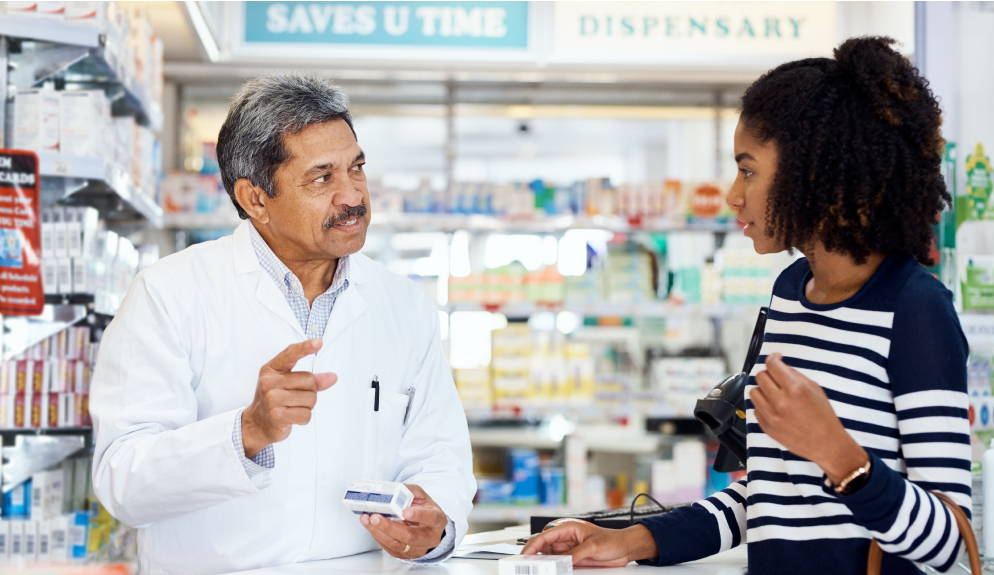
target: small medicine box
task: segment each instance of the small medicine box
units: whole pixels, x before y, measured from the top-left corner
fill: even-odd
[[[376,513],[395,520],[402,519],[403,510],[410,506],[414,498],[412,493],[403,483],[366,480],[352,480],[342,501],[345,506],[357,515]]]
[[[563,575],[572,573],[572,557],[568,555],[512,555],[498,560],[498,575]]]

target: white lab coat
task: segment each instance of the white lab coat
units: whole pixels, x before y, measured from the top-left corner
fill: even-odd
[[[231,442],[235,414],[253,401],[260,367],[289,345],[307,339],[279,287],[260,266],[244,222],[228,237],[198,245],[166,258],[137,275],[117,315],[104,334],[93,379],[90,406],[95,429],[93,483],[96,495],[113,516],[138,528],[142,573],[217,573],[344,556],[379,548],[341,501],[350,479],[375,479],[420,484],[457,526],[456,545],[464,537],[475,488],[466,418],[441,349],[437,309],[420,288],[364,256],[351,255],[350,285],[337,299],[318,353],[300,360],[295,370],[338,373],[338,383],[320,394],[309,425],[294,427],[288,439],[275,444],[275,468],[249,479]],[[408,426],[403,425],[408,387],[416,389]],[[373,411],[372,377],[378,376],[381,388],[378,413]]]

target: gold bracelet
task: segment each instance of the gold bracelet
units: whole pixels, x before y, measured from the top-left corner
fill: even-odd
[[[871,466],[871,461],[867,460],[865,464],[851,473],[845,478],[840,483],[838,486],[834,486],[834,491],[837,493],[842,493],[850,483],[858,477],[869,474]],[[831,481],[826,477],[826,485],[831,487]]]

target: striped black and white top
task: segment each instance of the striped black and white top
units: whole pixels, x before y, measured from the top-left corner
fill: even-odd
[[[941,502],[927,491],[943,492],[970,514],[971,506],[970,446],[966,384],[967,345],[947,289],[911,257],[889,257],[856,295],[838,304],[818,305],[808,302],[803,292],[811,272],[807,260],[801,258],[781,274],[775,285],[761,355],[751,375],[761,372],[767,355],[780,352],[786,362],[823,387],[839,419],[853,438],[871,454],[871,480],[852,496],[840,497],[824,486],[824,474],[817,465],[791,453],[762,431],[747,399],[747,478],[695,505],[641,522],[655,534],[661,557],[651,564],[667,565],[704,557],[749,542],[749,575],[865,573],[870,538],[877,539],[885,553],[883,574],[921,573],[915,563],[924,563],[944,571],[955,563],[961,543],[954,519]]]

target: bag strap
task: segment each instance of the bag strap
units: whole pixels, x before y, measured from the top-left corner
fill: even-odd
[[[944,494],[933,492],[928,492],[941,500],[954,517],[968,553],[972,575],[982,575],[982,565],[980,559],[977,542],[970,521],[963,510]],[[867,575],[880,575],[883,556],[883,552],[875,538],[871,542],[868,557]]]

